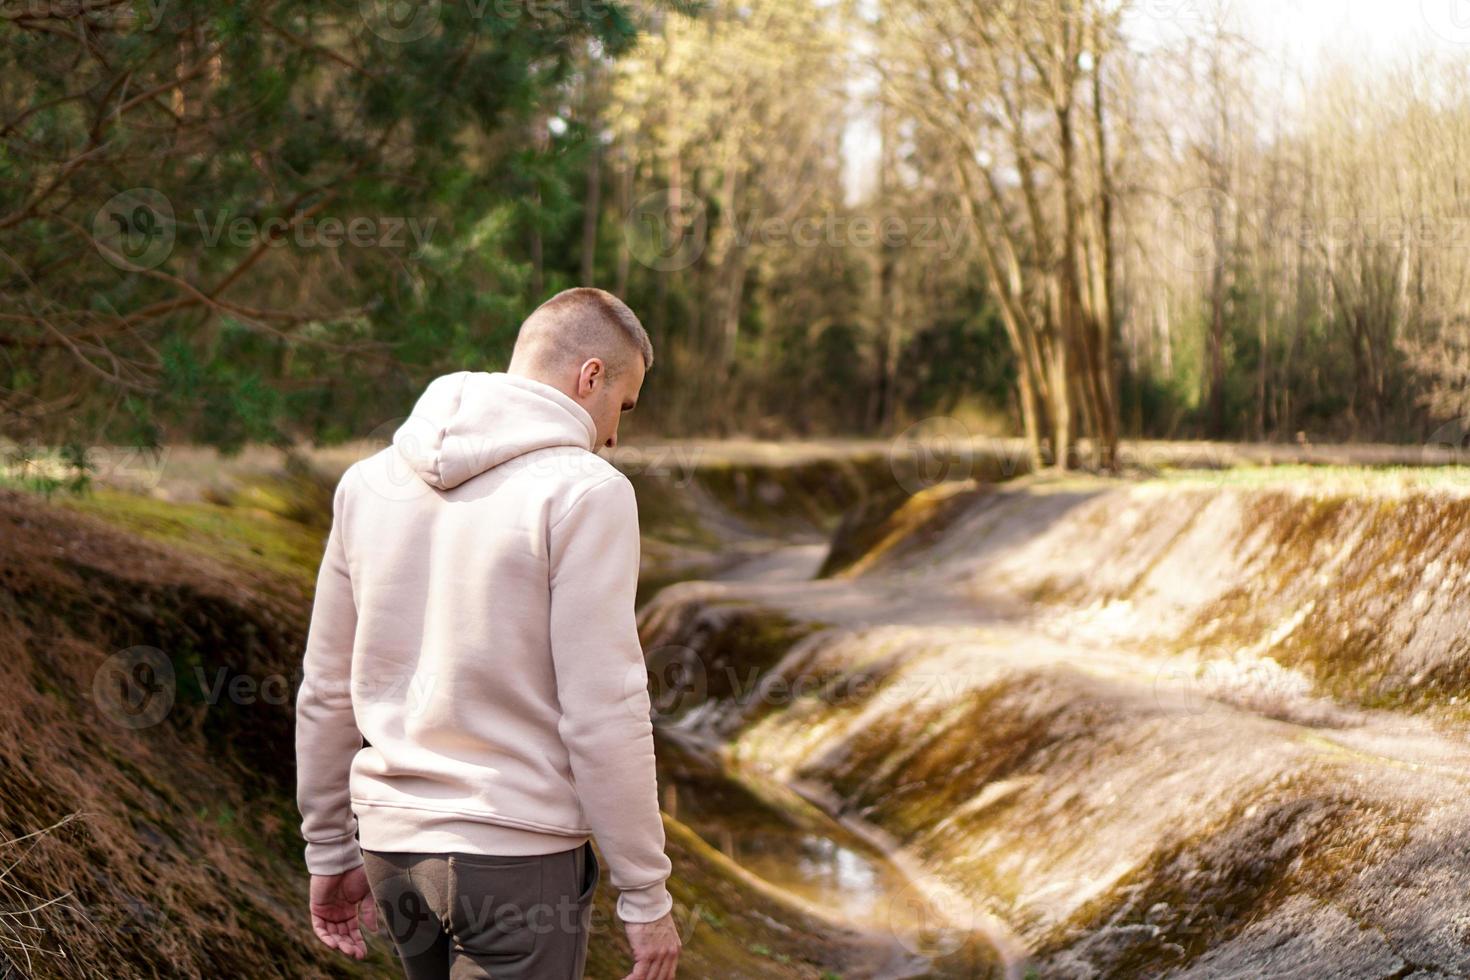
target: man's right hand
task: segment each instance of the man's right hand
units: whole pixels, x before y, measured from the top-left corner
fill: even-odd
[[[633,971],[625,980],[673,980],[682,945],[671,911],[663,917],[648,923],[624,923],[635,960]]]

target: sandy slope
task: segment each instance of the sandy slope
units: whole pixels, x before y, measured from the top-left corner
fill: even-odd
[[[1459,532],[1468,506],[1454,481],[1319,472],[1309,483],[1298,476],[1147,481],[1026,481],[996,493],[978,488],[883,544],[844,578],[802,583],[753,580],[681,584],[663,592],[644,618],[650,648],[688,648],[704,673],[695,686],[725,695],[716,704],[672,714],[728,738],[732,756],[798,785],[889,836],[927,875],[961,927],[992,912],[1007,924],[1041,976],[1421,976],[1470,974],[1470,802],[1462,704],[1467,694],[1464,595],[1470,588],[1470,539]],[[778,652],[759,650],[760,680],[739,672],[752,621],[820,623]]]

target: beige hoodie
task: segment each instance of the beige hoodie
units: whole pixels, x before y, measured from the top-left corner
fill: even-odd
[[[625,921],[646,922],[662,917],[673,904],[664,884],[670,873],[658,804],[647,679],[633,615],[639,544],[636,502],[629,480],[596,454],[593,419],[572,398],[541,382],[500,373],[460,372],[433,380],[388,448],[351,466],[336,488],[333,522],[319,574],[297,707],[298,796],[308,869],[315,874],[337,874],[360,863],[359,847],[394,852],[466,852],[507,855],[556,853],[597,838]]]

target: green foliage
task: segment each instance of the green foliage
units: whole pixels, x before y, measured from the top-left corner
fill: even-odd
[[[932,323],[922,326],[902,356],[899,375],[907,384],[905,403],[909,415],[915,419],[952,412],[963,398],[975,398],[993,407],[1004,406],[1015,381],[1015,364],[998,312],[985,295],[983,282],[972,282],[955,300],[955,306],[942,312]]]
[[[6,228],[0,294],[7,335],[0,349],[0,416],[16,436],[154,441],[162,437],[201,439],[231,450],[248,441],[348,435],[382,423],[384,399],[413,391],[432,373],[501,360],[517,323],[542,296],[532,294],[532,236],[548,240],[546,285],[570,281],[585,141],[539,138],[582,63],[626,51],[637,25],[616,2],[548,8],[440,3],[422,36],[401,36],[367,4],[273,0],[245,3],[206,0],[192,4],[81,5],[50,17],[0,20],[0,219]]]
[[[1298,309],[1282,311],[1275,283],[1256,276],[1250,266],[1239,262],[1230,272],[1223,310],[1223,354],[1225,373],[1220,394],[1222,426],[1216,427],[1212,418],[1209,349],[1211,310],[1206,298],[1195,298],[1173,328],[1167,366],[1157,359],[1121,364],[1121,415],[1125,431],[1134,436],[1170,438],[1206,436],[1239,439],[1267,438],[1290,439],[1300,430],[1312,437],[1347,440],[1370,432],[1380,438],[1415,440],[1421,427],[1418,403],[1421,392],[1399,350],[1389,351],[1387,369],[1392,381],[1380,420],[1369,415],[1345,325],[1310,302]]]

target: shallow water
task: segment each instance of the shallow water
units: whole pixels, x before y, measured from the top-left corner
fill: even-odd
[[[852,930],[872,940],[872,956],[857,971],[849,970],[844,977],[890,980],[913,977],[977,977],[989,975],[990,952],[960,947],[973,946],[973,938],[956,936],[900,867],[879,849],[785,787],[749,771],[729,768],[714,751],[666,730],[658,731],[658,752],[664,809],[750,873],[776,887],[837,926]]]

